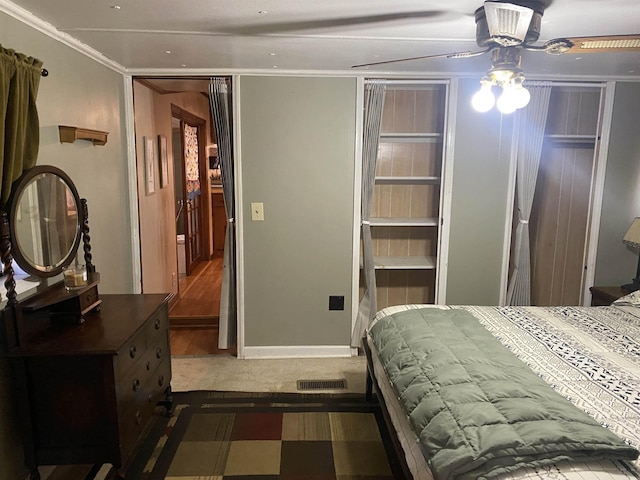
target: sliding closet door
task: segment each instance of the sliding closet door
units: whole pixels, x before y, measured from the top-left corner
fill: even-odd
[[[586,241],[588,237],[595,154],[598,136],[601,88],[554,87],[552,91],[547,123],[545,143],[543,149],[530,221],[531,241],[532,290],[531,299],[532,305],[548,306],[553,305],[581,305],[586,261]]]

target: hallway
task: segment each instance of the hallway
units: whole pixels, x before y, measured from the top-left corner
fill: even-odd
[[[218,349],[218,331],[222,270],[222,258],[214,258],[213,260],[200,262],[190,276],[184,276],[179,279],[180,297],[171,307],[169,312],[171,349],[172,355],[199,355],[228,354],[235,355],[235,348],[227,350]]]

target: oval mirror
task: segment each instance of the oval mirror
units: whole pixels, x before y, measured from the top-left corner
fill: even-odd
[[[49,277],[60,275],[63,267],[68,265],[74,260],[81,237],[81,223],[82,219],[80,199],[74,184],[62,170],[52,166],[36,166],[23,174],[13,185],[9,206],[9,219],[13,256],[20,267],[28,273],[36,276]]]

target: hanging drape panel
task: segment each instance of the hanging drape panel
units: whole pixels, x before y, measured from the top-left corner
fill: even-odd
[[[219,348],[224,349],[236,345],[237,324],[236,282],[235,259],[235,249],[234,163],[231,145],[231,132],[229,111],[230,97],[225,78],[215,77],[210,80],[210,102],[212,117],[214,121],[223,190],[223,195],[227,220],[223,258],[223,276],[222,280],[219,325]]]
[[[1,187],[0,198],[3,208],[10,195],[12,183],[26,170],[32,167],[36,164],[39,146],[39,121],[36,106],[36,100],[42,69],[42,62],[36,59],[0,46],[0,123],[0,152],[2,156],[0,160],[0,169]]]
[[[531,305],[531,276],[530,253],[529,220],[533,202],[541,155],[552,83],[548,82],[533,82],[526,85],[531,94],[531,99],[528,106],[518,111],[516,135],[517,139],[516,159],[517,163],[516,178],[516,202],[518,221],[515,232],[514,250],[512,256],[512,270],[507,291],[507,304],[512,305]]]
[[[375,183],[375,175],[382,116],[386,88],[384,80],[370,80],[365,84],[364,117],[362,160],[361,227],[364,285],[364,293],[360,302],[355,324],[351,339],[351,347],[357,348],[361,346],[364,330],[377,312],[376,283],[372,240],[370,222],[373,194]]]

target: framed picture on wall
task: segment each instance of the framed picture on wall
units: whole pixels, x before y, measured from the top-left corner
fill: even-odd
[[[168,185],[169,179],[168,161],[167,144],[167,138],[162,135],[158,135],[159,156],[160,168],[160,187],[164,188]]]
[[[149,195],[155,192],[155,143],[153,138],[145,137],[144,146],[144,162],[145,172],[146,190],[146,194]]]

